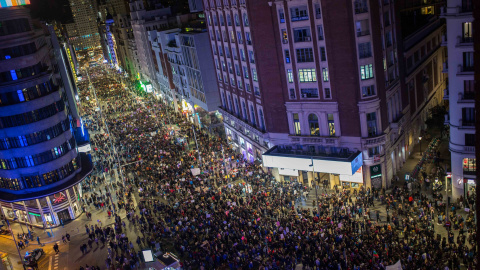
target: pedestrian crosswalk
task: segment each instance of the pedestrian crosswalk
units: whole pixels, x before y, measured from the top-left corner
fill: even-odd
[[[59,260],[59,255],[58,253],[54,255],[53,270],[58,270]],[[57,241],[57,244],[60,244],[60,241]]]

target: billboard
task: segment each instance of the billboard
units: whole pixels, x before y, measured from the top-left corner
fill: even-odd
[[[0,0],[0,8],[11,7],[15,6],[28,5],[30,4],[30,0]]]

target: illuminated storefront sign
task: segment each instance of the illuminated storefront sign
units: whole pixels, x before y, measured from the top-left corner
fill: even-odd
[[[67,200],[67,199],[66,195],[62,192],[60,192],[56,194],[52,197],[54,197],[53,200],[52,200],[54,204],[58,204],[63,202]]]
[[[30,4],[30,0],[0,0],[0,8],[10,7],[15,6],[28,5]]]

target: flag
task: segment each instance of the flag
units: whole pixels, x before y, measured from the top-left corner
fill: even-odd
[[[373,250],[373,257],[378,258],[379,256],[375,250]]]
[[[385,242],[385,248],[386,254],[388,257],[388,247],[386,243]]]

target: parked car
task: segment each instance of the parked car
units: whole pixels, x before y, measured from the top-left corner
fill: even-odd
[[[5,235],[10,234],[10,230],[8,229],[0,229],[0,235]]]
[[[28,265],[34,263],[36,263],[45,253],[43,249],[39,248],[40,249],[34,249],[34,250],[30,252],[26,252],[26,254],[24,258],[25,263]]]

